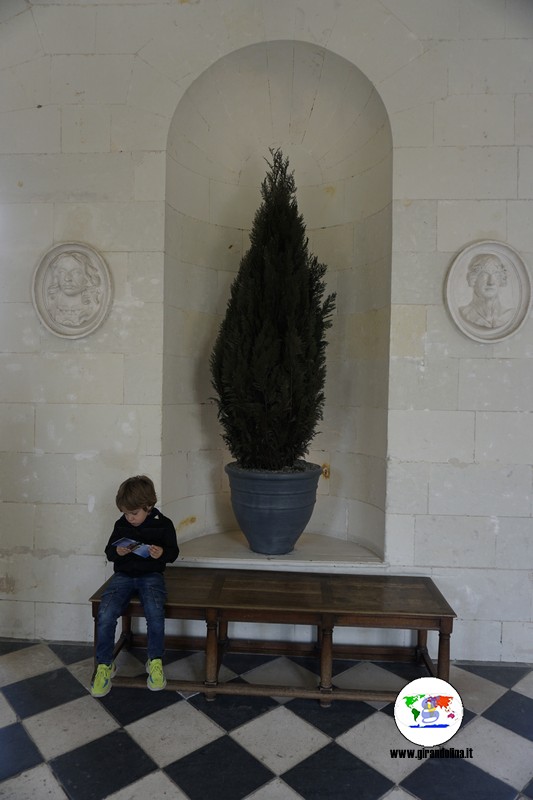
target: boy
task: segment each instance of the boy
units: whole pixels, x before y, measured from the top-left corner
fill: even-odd
[[[147,625],[148,659],[146,663],[147,685],[150,690],[157,691],[164,689],[166,684],[162,663],[164,644],[164,608],[166,597],[166,589],[163,574],[167,563],[175,562],[179,552],[175,528],[171,520],[163,515],[155,506],[157,498],[153,482],[147,476],[135,476],[127,479],[119,487],[116,498],[116,505],[123,515],[115,524],[113,532],[105,549],[106,558],[114,564],[114,573],[101,598],[97,622],[96,670],[91,685],[91,694],[95,697],[104,697],[111,690],[111,679],[116,670],[112,659],[117,621],[127,606],[132,595],[137,593],[142,604]],[[124,537],[147,545],[145,558],[130,547],[113,544]]]

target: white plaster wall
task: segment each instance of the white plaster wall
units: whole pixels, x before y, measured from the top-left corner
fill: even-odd
[[[115,516],[114,493],[125,475],[147,470],[159,486],[167,453],[163,448],[164,407],[187,401],[175,383],[163,381],[163,368],[189,356],[165,343],[163,321],[180,302],[167,300],[163,280],[178,281],[179,271],[164,274],[165,222],[172,202],[165,204],[166,143],[172,117],[192,82],[220,58],[248,45],[287,38],[318,45],[354,64],[375,86],[390,119],[393,143],[392,304],[390,346],[385,570],[432,575],[460,616],[453,638],[453,657],[533,661],[531,458],[532,322],[507,342],[491,345],[472,343],[455,330],[442,307],[442,285],[450,259],[463,244],[485,237],[509,242],[532,264],[533,150],[533,6],[521,0],[353,0],[219,1],[190,2],[38,1],[10,0],[0,5],[0,544],[0,635],[68,639],[91,638],[87,598],[108,573],[101,550]],[[72,342],[54,337],[40,326],[30,302],[31,275],[40,256],[54,244],[71,240],[85,241],[104,253],[114,280],[116,300],[110,317],[94,336]],[[374,414],[367,427],[371,441],[384,429],[383,415]],[[177,263],[183,255],[175,243],[166,252]],[[190,216],[202,195],[190,194]],[[188,434],[186,420],[175,437]]]

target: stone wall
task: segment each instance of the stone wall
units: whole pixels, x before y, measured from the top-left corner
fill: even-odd
[[[454,254],[474,240],[497,239],[514,247],[529,265],[533,251],[530,220],[533,200],[533,7],[519,0],[393,0],[328,0],[163,2],[59,2],[11,0],[0,7],[0,436],[1,635],[73,640],[92,636],[87,598],[109,573],[101,550],[115,517],[115,487],[129,474],[149,472],[184,539],[231,525],[216,426],[204,363],[231,277],[246,246],[250,212],[257,204],[263,154],[253,144],[285,146],[294,164],[313,249],[332,269],[332,283],[342,294],[333,342],[325,426],[313,454],[331,462],[331,480],[317,503],[317,527],[325,534],[363,540],[362,521],[373,530],[370,543],[383,558],[383,570],[432,575],[460,616],[454,635],[454,657],[533,661],[532,428],[530,408],[533,385],[531,322],[502,343],[478,343],[463,336],[446,313],[442,288]],[[61,242],[85,242],[103,254],[112,275],[115,297],[109,316],[96,332],[81,339],[58,338],[40,323],[31,301],[32,274],[44,253]],[[346,87],[360,74],[384,110],[390,155],[386,171],[377,166],[366,186],[353,161],[335,174],[323,144],[342,128],[340,110],[353,111],[347,96],[324,90],[328,73],[323,64],[345,64]],[[197,108],[186,108],[213,70],[217,76],[240,51],[255,59],[223,88],[236,87],[230,106],[227,91],[207,95],[214,121],[230,113],[233,125],[210,132],[211,173],[194,161],[191,140],[206,155],[200,124],[186,129]],[[270,116],[257,86],[273,74],[264,51],[299,55],[287,69],[287,91],[270,94]],[[351,136],[332,143],[349,162]],[[296,103],[317,85],[316,102]],[[297,117],[295,108],[314,108],[315,117]],[[341,509],[330,531],[326,523]],[[225,256],[214,264],[220,244]]]

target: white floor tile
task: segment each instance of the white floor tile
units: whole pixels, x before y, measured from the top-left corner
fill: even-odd
[[[3,655],[0,660],[0,687],[36,676],[42,673],[63,667],[62,661],[45,644],[41,644],[25,648]]]
[[[107,800],[148,800],[184,800],[188,800],[188,796],[181,791],[163,772],[156,772],[137,782],[128,786],[120,791],[108,796]]]
[[[141,660],[127,650],[122,650],[115,661],[115,663],[117,670],[117,676],[119,675],[127,677],[134,677],[145,671],[145,660]]]
[[[47,765],[42,764],[35,768],[17,776],[0,784],[0,796],[1,800],[40,800],[46,798],[46,800],[67,800],[67,796],[63,790],[59,785]]]
[[[251,684],[269,684],[275,686],[303,686],[307,688],[317,688],[319,681],[318,676],[304,667],[285,657],[281,657],[268,662],[248,672],[242,676],[245,681]],[[285,703],[291,699],[287,697],[278,697],[277,700],[281,703]]]
[[[23,725],[45,758],[48,760],[101,737],[117,729],[119,725],[107,712],[104,707],[88,695],[25,719]]]
[[[94,668],[94,662],[92,658],[67,666],[69,671],[88,691],[90,689],[90,685]]]
[[[450,671],[450,677],[449,682],[460,695],[464,707],[478,714],[484,711],[508,690],[502,686],[477,675],[471,672],[452,665]]]
[[[167,679],[180,680],[205,681],[205,654],[201,652],[197,652],[192,655],[167,664],[164,667],[165,675]],[[235,673],[223,665],[222,665],[219,672],[219,682],[224,682],[235,678]]]
[[[416,746],[406,740],[399,731],[392,717],[385,714],[376,713],[337,738],[337,743],[345,748],[351,753],[373,767],[395,783],[399,783],[423,762],[419,760],[406,758],[393,758],[390,753],[390,749],[412,749],[417,750]]]
[[[360,662],[360,663],[333,677],[333,684],[340,688],[356,689],[356,688],[372,690],[377,689],[385,691],[398,692],[409,682],[388,670],[383,668],[371,662]]]
[[[3,695],[0,695],[0,728],[2,728],[12,724],[17,721],[17,715],[6,700]]]
[[[246,800],[301,800],[301,795],[296,793],[288,785],[278,778],[247,797]]]
[[[525,695],[533,700],[533,671],[530,672],[513,687],[513,690],[520,693]]]
[[[279,707],[233,731],[230,736],[277,775],[281,774],[294,766],[329,743],[331,739],[327,736],[295,715],[284,707]]]
[[[451,746],[458,749],[472,748],[473,758],[468,761],[493,776],[518,789],[526,785],[533,777],[533,743],[522,737],[482,717],[478,717],[470,722],[464,729],[460,730],[446,746]]]
[[[202,713],[193,708],[184,701],[180,701],[170,706],[124,727],[127,732],[160,767],[166,766],[174,761],[215,740],[224,734],[221,728],[212,722]]]
[[[413,800],[413,795],[404,791],[404,790],[398,787],[396,787],[391,790],[391,792],[385,795],[381,800]]]

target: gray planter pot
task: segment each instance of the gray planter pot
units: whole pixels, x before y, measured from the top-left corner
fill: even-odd
[[[273,472],[243,469],[233,462],[224,467],[230,482],[232,507],[237,521],[249,544],[252,551],[263,554],[274,555],[285,554],[292,551],[297,540],[304,530],[310,519],[315,505],[318,482],[322,469],[320,465],[308,463],[302,472]]]

